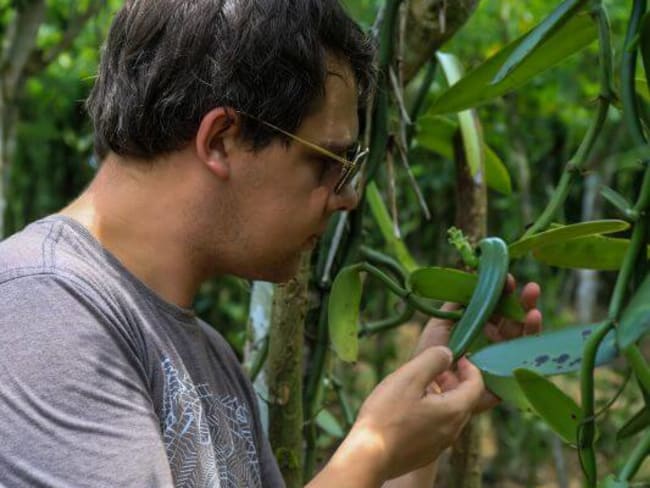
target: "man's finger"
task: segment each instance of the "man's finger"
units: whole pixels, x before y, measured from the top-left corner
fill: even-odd
[[[508,273],[504,287],[504,292],[505,294],[509,294],[513,292],[515,290],[516,286],[516,281],[513,275],[509,273]]]
[[[523,335],[534,335],[540,333],[542,329],[542,314],[538,309],[534,309],[529,311],[526,315],[524,323]]]
[[[525,285],[521,293],[521,302],[523,306],[526,311],[535,309],[537,305],[537,301],[540,295],[541,291],[540,287],[537,283],[531,282]]]
[[[454,389],[445,392],[446,401],[457,403],[459,405],[466,405],[469,411],[474,411],[480,404],[481,399],[485,392],[484,385],[480,371],[463,356],[457,363],[458,368],[456,375],[458,380],[458,384]]]
[[[449,348],[442,346],[434,346],[425,349],[412,359],[401,367],[396,373],[420,391],[422,391],[442,373],[448,370],[452,363],[452,353]]]
[[[434,318],[430,318],[420,336],[414,355],[418,354],[423,350],[429,347],[448,344],[450,332],[453,322],[444,319]],[[442,305],[441,309],[444,311],[451,311],[456,310],[461,307],[457,304],[448,302]]]

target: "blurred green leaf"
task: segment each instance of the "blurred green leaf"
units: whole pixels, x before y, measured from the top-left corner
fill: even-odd
[[[358,357],[358,326],[362,287],[360,272],[355,267],[348,267],[340,270],[333,283],[328,304],[328,318],[330,338],[334,350],[343,361],[350,362],[356,361]]]
[[[393,228],[393,223],[391,218],[376,185],[373,181],[368,184],[366,191],[369,207],[374,218],[388,247],[388,251],[399,261],[406,270],[410,272],[414,270],[418,267],[415,261],[402,240],[395,235]]]
[[[636,90],[637,94],[647,102],[650,102],[650,85],[645,77],[641,78],[642,77],[637,77],[635,81]]]
[[[472,362],[482,371],[499,376],[513,376],[514,370],[524,368],[545,376],[566,373],[579,370],[581,365],[584,343],[597,327],[602,324],[598,323],[582,326],[570,326],[560,330],[548,331],[536,336],[521,337],[507,342],[490,345],[472,356]],[[599,349],[596,360],[596,365],[601,365],[611,361],[619,354],[616,345],[615,331],[613,329],[604,339]]]
[[[472,176],[474,176],[483,168],[485,168],[485,155],[482,131],[477,112],[472,109],[459,112],[458,116],[467,163],[470,169]],[[463,77],[463,68],[457,57],[452,54],[437,52],[436,56],[450,87],[455,84]]]
[[[544,377],[533,371],[521,368],[514,371],[515,379],[534,410],[564,441],[570,444],[577,444],[578,430],[583,418],[582,410],[574,400],[562,391],[553,383]]]
[[[340,439],[344,437],[345,433],[341,425],[332,413],[326,409],[322,409],[318,414],[316,418],[316,422],[318,426],[322,429],[328,434],[335,438]]]
[[[597,28],[588,12],[580,11],[543,41],[537,51],[527,58],[502,81],[496,85],[490,82],[504,62],[525,39],[526,34],[507,46],[475,69],[437,98],[430,109],[429,114],[439,114],[462,111],[478,105],[505,94],[518,88],[535,76],[589,45],[597,38]]]
[[[409,286],[415,294],[426,298],[453,302],[466,305],[470,300],[477,282],[477,275],[451,268],[429,267],[415,270],[409,277]],[[523,321],[525,313],[515,294],[511,293],[501,298],[494,313],[519,321]]]
[[[624,310],[617,328],[617,340],[620,348],[625,349],[636,342],[650,330],[650,275],[648,275],[641,284]]]
[[[548,265],[563,268],[575,268],[601,270],[616,270],[620,268],[629,245],[629,240],[625,239],[605,237],[598,235],[576,238],[569,241],[549,245],[533,249],[533,256],[538,260]],[[648,248],[648,255],[650,258],[650,248]]]
[[[543,49],[542,43],[550,34],[569,19],[582,4],[587,3],[583,0],[566,0],[559,5],[540,23],[529,32],[516,47],[504,62],[492,81],[491,84],[497,84],[501,82],[516,68],[526,59],[536,52]]]
[[[453,140],[454,134],[458,128],[457,124],[445,117],[439,116],[424,116],[419,118],[418,123],[417,141],[418,145],[437,153],[449,160],[454,160]],[[505,195],[510,195],[512,192],[511,178],[507,168],[503,162],[499,157],[488,145],[484,144],[485,158],[485,166],[486,182],[488,187]]]
[[[558,244],[580,237],[618,232],[629,228],[629,223],[621,220],[596,220],[555,227],[551,229],[519,240],[509,245],[509,253],[512,258],[517,258],[523,256],[530,251],[547,245]]]
[[[485,164],[486,182],[488,187],[504,195],[511,195],[512,191],[512,186],[510,174],[507,168],[503,162],[499,157],[488,145],[484,145],[485,153]]]

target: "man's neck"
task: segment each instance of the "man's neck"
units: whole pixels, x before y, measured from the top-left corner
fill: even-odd
[[[77,199],[60,212],[78,221],[131,272],[165,300],[185,308],[190,308],[201,283],[210,273],[194,245],[192,222],[188,215],[183,181],[173,168],[145,168],[122,164],[109,156],[88,189]],[[188,178],[192,175],[182,175]]]

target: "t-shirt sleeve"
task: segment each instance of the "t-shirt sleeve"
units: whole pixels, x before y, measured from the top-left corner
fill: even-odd
[[[8,486],[87,487],[173,487],[172,477],[160,432],[160,422],[154,410],[145,369],[138,358],[136,341],[129,337],[128,331],[89,300],[74,283],[58,276],[45,274],[17,278],[0,284],[0,437],[3,445],[0,451],[0,480]]]

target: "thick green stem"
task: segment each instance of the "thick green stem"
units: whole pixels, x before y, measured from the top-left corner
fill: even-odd
[[[401,284],[405,284],[408,278],[408,273],[404,267],[400,263],[390,256],[365,246],[360,246],[360,256],[372,264],[384,266],[388,270],[392,272],[395,276],[401,280]]]
[[[650,392],[650,367],[639,349],[635,344],[623,351],[625,356],[640,384],[645,396]]]
[[[635,267],[639,254],[645,246],[646,234],[648,223],[646,218],[642,218],[636,224],[634,228],[629,246],[625,256],[619,273],[617,279],[609,308],[609,319],[615,321],[619,319],[622,308],[625,302],[629,282]]]
[[[401,313],[393,317],[384,320],[362,325],[359,333],[359,337],[368,336],[389,330],[403,324],[412,318],[416,309],[412,305],[408,304]]]
[[[610,330],[614,327],[613,322],[607,321],[594,331],[585,344],[582,361],[581,378],[581,395],[583,416],[584,420],[579,432],[578,446],[582,468],[585,475],[588,486],[596,486],[597,474],[597,467],[594,448],[593,446],[595,434],[594,395],[594,368],[598,349],[602,341]]]
[[[631,479],[636,473],[644,460],[650,453],[650,433],[648,431],[633,451],[625,465],[620,472],[618,478],[621,481],[630,481]]]
[[[646,10],[646,0],[635,0],[633,4],[632,10],[629,21],[622,54],[621,87],[621,97],[623,105],[623,117],[633,141],[636,146],[644,146],[646,141],[640,119],[635,86],[635,75],[637,63],[637,47],[632,45],[635,38],[637,37],[641,20]]]
[[[598,24],[600,48],[599,52],[600,74],[600,93],[598,99],[598,110],[586,135],[573,158],[568,162],[557,188],[545,209],[532,226],[525,232],[523,237],[527,237],[544,230],[552,221],[557,212],[564,204],[572,184],[580,174],[600,135],[606,121],[611,101],[615,98],[611,84],[612,76],[612,55],[609,20],[606,11],[599,0],[592,9],[592,13],[595,17]]]

